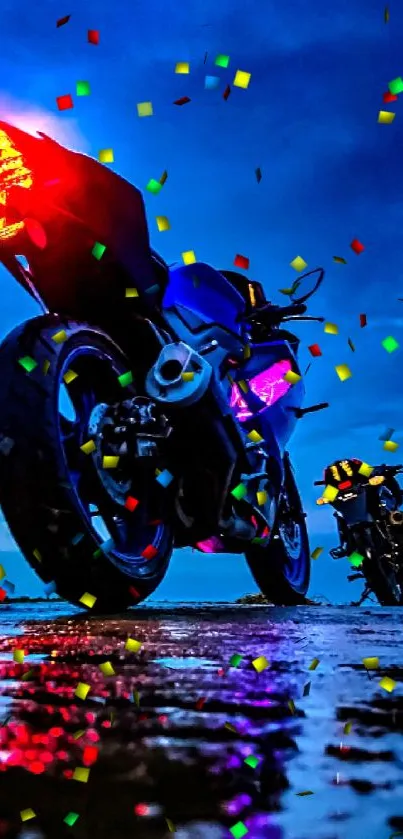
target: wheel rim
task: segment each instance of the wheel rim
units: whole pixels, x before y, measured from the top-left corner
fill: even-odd
[[[306,563],[305,548],[303,534],[303,523],[291,520],[289,511],[287,510],[281,519],[281,507],[278,528],[278,534],[284,548],[285,560],[284,562],[283,573],[287,581],[295,590],[299,591],[304,589],[306,581]],[[288,508],[288,496],[285,501]]]
[[[105,349],[85,345],[72,349],[65,358],[57,382],[57,409],[60,445],[69,483],[83,521],[83,530],[89,530],[102,552],[106,554],[112,563],[128,575],[147,578],[155,572],[159,564],[159,549],[165,533],[164,523],[150,524],[145,503],[141,504],[141,489],[136,487],[136,476],[133,476],[133,487],[130,493],[140,502],[133,513],[116,502],[106,491],[100,479],[91,454],[84,454],[79,448],[89,440],[88,424],[94,408],[99,403],[112,403],[122,399],[123,393],[117,377],[128,371],[123,362]],[[141,554],[149,545],[156,549],[156,555],[148,559]],[[71,370],[78,375],[69,384],[65,384],[64,377]]]

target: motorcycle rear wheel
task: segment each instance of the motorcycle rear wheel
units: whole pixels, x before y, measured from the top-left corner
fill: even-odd
[[[253,576],[260,590],[271,603],[283,606],[305,604],[310,580],[310,555],[308,534],[302,504],[288,456],[286,455],[284,461],[285,477],[283,491],[283,499],[280,503],[270,542],[266,546],[251,544],[244,553]],[[293,511],[294,515],[292,521],[286,511],[288,505]]]
[[[108,335],[89,325],[62,319],[55,315],[46,315],[32,319],[11,332],[0,346],[0,503],[11,533],[26,559],[44,583],[51,584],[57,594],[72,603],[99,613],[113,613],[141,602],[155,590],[166,573],[173,546],[173,535],[171,525],[164,521],[150,524],[148,515],[141,503],[141,486],[135,496],[139,503],[132,512],[116,500],[120,489],[114,478],[107,477],[116,488],[116,495],[108,493],[92,454],[83,453],[80,447],[89,440],[88,421],[95,404],[114,402],[136,394],[134,383],[122,389],[117,377],[130,370],[130,362]]]

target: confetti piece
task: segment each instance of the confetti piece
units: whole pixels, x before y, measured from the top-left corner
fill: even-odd
[[[173,104],[178,106],[182,106],[190,102],[191,100],[189,97],[185,96],[186,97],[182,97],[177,100],[174,101]]]
[[[125,644],[125,648],[127,651],[136,653],[141,649],[142,645],[143,644],[139,641],[130,637],[128,637]]]
[[[293,700],[289,700],[287,704],[288,704],[289,709],[292,714],[295,715],[296,711],[296,707]]]
[[[188,62],[177,62],[175,68],[175,73],[178,74],[189,74],[190,70],[190,66]]]
[[[80,447],[80,450],[85,454],[90,454],[96,450],[96,445],[94,441],[95,440],[89,440]]]
[[[230,58],[228,55],[224,55],[220,54],[216,57],[214,64],[215,62],[215,65],[221,67],[225,69],[228,68],[229,64]]]
[[[393,441],[389,440],[384,442],[383,449],[387,451],[393,452],[397,450],[399,446],[399,444]]]
[[[186,382],[187,381],[193,381],[194,377],[194,372],[183,372],[181,375],[182,380]]]
[[[151,102],[143,102],[137,104],[137,109],[138,115],[139,117],[143,117],[152,116],[153,114],[153,107]]]
[[[98,158],[99,162],[106,164],[107,163],[113,163],[114,161],[114,153],[112,148],[107,148],[99,151]]]
[[[64,343],[67,339],[67,334],[65,330],[60,330],[52,336],[52,340],[57,344],[59,344]]]
[[[72,370],[68,370],[63,376],[63,379],[66,384],[70,384],[73,381],[78,377],[78,374]]]
[[[348,722],[344,725],[343,730],[343,734],[347,735],[350,734],[350,733],[352,729],[352,722]]]
[[[126,288],[125,293],[125,297],[128,298],[137,298],[139,297],[139,293],[137,289],[135,288]]]
[[[242,500],[242,498],[244,498],[247,493],[247,488],[244,483],[239,483],[231,492],[231,494],[238,500]]]
[[[161,190],[162,188],[162,184],[158,181],[154,179],[150,179],[146,187],[146,189],[150,192],[154,194],[158,194]]]
[[[238,253],[235,257],[233,265],[242,269],[247,270],[249,269],[250,262],[249,258],[246,257]]]
[[[256,757],[252,755],[251,755],[244,759],[244,763],[251,767],[253,769],[254,769],[258,766],[259,762],[259,758]]]
[[[295,292],[301,284],[299,280],[295,280],[291,287],[289,288],[279,289],[280,292],[285,295],[290,296],[295,293]]]
[[[138,708],[140,704],[140,693],[136,690],[134,690],[133,693],[133,698],[135,703]]]
[[[13,661],[17,663],[23,663],[25,655],[24,650],[19,649],[15,649],[13,653]]]
[[[263,505],[267,502],[268,498],[268,493],[264,490],[262,491],[257,491],[256,494],[257,501],[259,506]]]
[[[72,96],[69,94],[63,95],[56,98],[56,101],[59,112],[60,111],[71,109],[74,107]]]
[[[202,697],[198,699],[195,706],[197,711],[198,710],[201,711],[206,701],[206,697]]]
[[[71,15],[67,15],[67,16],[61,18],[57,20],[56,25],[57,28],[59,28],[67,24],[71,18]]]
[[[47,375],[51,365],[49,360],[45,360],[43,366],[42,370],[44,375]]]
[[[397,95],[403,91],[403,81],[402,77],[398,77],[389,82],[388,84],[388,88],[390,93],[394,95]]]
[[[237,383],[239,388],[240,388],[243,393],[248,393],[249,389],[248,383],[244,380],[239,380]]]
[[[235,727],[231,724],[227,722],[224,725],[225,728],[233,733],[237,733],[237,731]]]
[[[312,344],[314,345],[309,345],[308,348],[309,351],[313,357],[318,357],[322,356],[322,352],[318,344]]]
[[[304,686],[303,691],[303,697],[305,697],[309,695],[310,694],[311,682],[307,682]]]
[[[90,769],[83,767],[78,767],[74,770],[73,775],[73,780],[76,780],[87,784],[89,776],[90,772]]]
[[[182,252],[181,256],[185,265],[195,264],[196,260],[196,256],[194,250],[189,250],[191,251]]]
[[[242,838],[248,834],[248,829],[242,821],[239,821],[230,828],[230,831],[234,839],[244,839]]]
[[[337,335],[339,330],[337,325],[333,323],[327,322],[326,322],[324,326],[324,332],[327,334]]]
[[[93,45],[99,45],[100,35],[99,31],[97,30],[88,30],[87,34],[87,38],[88,42],[89,43]]]
[[[318,666],[320,662],[320,660],[316,658],[314,658],[310,664],[308,668],[309,671],[315,671]]]
[[[238,87],[243,89],[247,89],[249,85],[251,77],[251,73],[245,72],[246,71],[237,70],[233,82],[233,86]]]
[[[355,352],[355,346],[350,338],[348,338],[348,345],[352,351],[353,352]]]
[[[131,371],[122,374],[118,376],[118,380],[119,384],[123,387],[125,387],[133,383],[133,375]]]
[[[333,256],[333,260],[335,263],[342,264],[347,264],[347,262],[343,257],[337,256]]]
[[[86,732],[84,728],[83,730],[79,730],[77,731],[73,734],[73,738],[76,740],[80,739]]]
[[[368,463],[363,462],[360,467],[358,471],[359,471],[359,474],[366,476],[364,477],[368,477],[372,474],[373,470],[373,466],[372,468]]]
[[[338,489],[332,486],[328,485],[327,485],[323,493],[323,498],[330,502],[334,501],[338,494]]]
[[[379,668],[379,657],[367,657],[362,660],[362,662],[366,670],[374,670]]]
[[[176,832],[176,829],[174,823],[169,818],[165,818],[166,823],[168,828],[170,832]]]
[[[230,658],[229,665],[232,667],[238,667],[243,658],[243,656],[239,654],[235,654]]]
[[[93,607],[95,603],[97,598],[89,593],[87,592],[83,594],[83,596],[78,601],[89,608]]]
[[[85,96],[90,95],[91,92],[89,83],[86,81],[78,81],[76,84],[76,95],[79,96]]]
[[[37,366],[38,363],[32,358],[30,356],[26,356],[20,359],[19,359],[18,363],[29,373],[33,371]]]
[[[159,232],[162,232],[170,230],[170,223],[167,217],[165,216],[156,216],[156,221]]]
[[[298,272],[299,272],[305,269],[308,265],[305,261],[301,256],[296,256],[290,263],[291,267]]]
[[[228,84],[223,93],[223,98],[226,102],[227,101],[230,95],[231,91],[231,89],[229,85]]]
[[[335,370],[339,378],[342,382],[345,381],[351,377],[352,375],[350,368],[345,364],[341,364],[343,365],[339,365],[335,366]]]
[[[21,810],[20,813],[21,820],[24,822],[34,818],[36,817],[36,814],[34,810],[30,808],[26,808],[28,809]]]
[[[204,60],[203,62],[205,65],[207,60],[208,54],[208,52],[205,52]]]
[[[393,94],[388,91],[387,92],[383,94],[383,102],[386,103],[390,103],[397,100],[398,98],[398,96]]]
[[[358,255],[364,251],[364,246],[358,239],[354,239],[351,243],[350,246],[353,251]]]
[[[314,549],[314,550],[311,554],[311,559],[314,560],[315,560],[320,556],[324,549],[323,547],[318,547]]]
[[[133,512],[137,507],[139,503],[138,499],[137,499],[132,496],[127,496],[126,500],[125,501],[125,508],[130,511],[128,512]]]
[[[359,552],[355,551],[347,557],[350,563],[353,567],[361,567],[362,563],[364,562],[364,558]]]
[[[75,691],[75,696],[80,699],[85,700],[88,694],[91,689],[91,686],[87,684],[79,682]]]
[[[165,469],[159,473],[156,477],[156,480],[162,487],[167,488],[172,481],[173,480],[173,476],[169,471],[168,469]]]
[[[295,794],[300,797],[307,796],[315,794],[312,791],[308,790],[304,791],[301,792]]]
[[[6,573],[4,568],[1,564],[0,566],[0,582],[6,575]]]
[[[379,124],[390,124],[394,121],[396,114],[391,112],[380,110],[378,114],[378,120],[377,120]]]
[[[42,561],[42,557],[40,553],[37,549],[34,549],[33,554],[34,558],[38,561],[40,562]]]
[[[384,12],[384,22],[385,24],[389,22],[390,16],[389,8],[387,7],[385,7]],[[395,835],[403,835],[403,834],[392,834]]]
[[[381,441],[387,441],[391,440],[395,430],[392,428],[388,428],[377,438]]]
[[[395,351],[399,348],[399,344],[392,336],[388,336],[381,342],[384,349],[389,353],[391,353]]]
[[[157,548],[151,544],[150,544],[142,551],[141,556],[147,560],[151,560],[157,556],[158,552]]]
[[[258,443],[262,442],[263,438],[256,430],[251,430],[248,434],[248,439],[252,442]]]
[[[265,656],[260,656],[252,661],[252,665],[258,673],[262,672],[270,666],[269,662]]]
[[[290,370],[283,376],[284,381],[285,381],[291,384],[295,384],[301,380],[302,379],[301,375],[300,375],[295,372]]]
[[[65,817],[63,821],[69,826],[71,827],[75,824],[79,817],[79,814],[75,813],[76,812],[70,811]]]
[[[92,251],[92,255],[99,261],[102,257],[106,250],[106,246],[98,242],[96,242],[93,247]]]
[[[168,173],[165,169],[159,180],[159,182],[161,185],[162,186],[164,185],[168,178]]]
[[[380,687],[389,693],[393,692],[397,684],[394,680],[389,677],[385,676],[380,680],[379,685]]]
[[[112,676],[116,675],[116,674],[112,665],[110,661],[106,661],[108,662],[101,663],[99,666],[100,671],[102,672],[104,676]]]

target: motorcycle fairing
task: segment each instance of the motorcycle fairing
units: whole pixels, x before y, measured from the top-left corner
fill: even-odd
[[[209,324],[217,323],[239,336],[241,335],[240,317],[245,311],[246,305],[242,296],[221,273],[204,263],[197,263],[170,269],[168,285],[165,292],[163,302],[163,308],[168,310],[179,306],[183,317],[190,329],[196,332]]]

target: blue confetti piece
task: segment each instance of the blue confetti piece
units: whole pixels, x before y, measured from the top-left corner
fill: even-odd
[[[50,583],[45,584],[44,589],[46,596],[48,596],[56,592],[57,589],[55,581],[48,582]]]
[[[205,89],[211,90],[215,89],[219,86],[220,82],[220,78],[215,76],[206,76],[205,79]]]
[[[7,580],[4,580],[1,585],[4,590],[9,594],[13,594],[15,591],[15,584]]]
[[[164,469],[156,478],[156,480],[161,486],[165,488],[169,486],[173,479],[173,475],[166,469]]]

